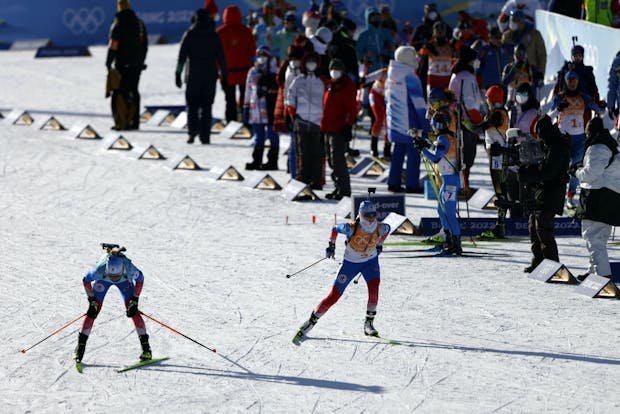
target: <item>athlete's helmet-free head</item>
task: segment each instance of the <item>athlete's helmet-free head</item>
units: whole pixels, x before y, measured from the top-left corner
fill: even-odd
[[[368,221],[372,221],[376,219],[377,211],[375,203],[369,200],[365,200],[361,202],[359,209],[359,214],[361,218],[363,218]]]
[[[121,276],[124,272],[124,262],[123,258],[115,255],[109,255],[107,260],[106,267],[106,274],[113,276]]]

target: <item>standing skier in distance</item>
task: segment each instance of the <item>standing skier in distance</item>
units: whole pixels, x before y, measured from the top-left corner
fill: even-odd
[[[140,356],[141,361],[151,360],[152,356],[144,321],[138,309],[138,301],[143,285],[143,273],[124,254],[125,248],[110,244],[102,244],[103,248],[108,251],[101,257],[93,268],[87,272],[83,279],[84,288],[88,297],[89,306],[78,339],[78,344],[75,350],[74,358],[77,364],[81,363],[85,350],[87,340],[95,320],[100,311],[105,297],[110,287],[114,284],[122,294],[125,304],[127,317],[132,318],[139,337],[143,352]]]
[[[378,300],[380,279],[380,269],[378,256],[382,251],[384,241],[390,232],[390,226],[377,220],[376,216],[377,212],[375,203],[369,200],[365,200],[360,204],[358,217],[354,222],[340,224],[333,227],[326,253],[326,258],[335,258],[335,243],[338,233],[344,234],[347,239],[343,262],[330,292],[318,305],[311,314],[310,318],[302,325],[293,339],[293,343],[298,344],[314,326],[320,317],[324,315],[340,298],[348,285],[359,272],[363,275],[368,287],[368,297],[367,310],[364,331],[365,335],[379,337],[378,332],[373,325]]]

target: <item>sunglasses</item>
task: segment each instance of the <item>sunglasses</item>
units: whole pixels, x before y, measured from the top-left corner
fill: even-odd
[[[365,218],[375,218],[377,214],[376,212],[367,212],[362,214]]]

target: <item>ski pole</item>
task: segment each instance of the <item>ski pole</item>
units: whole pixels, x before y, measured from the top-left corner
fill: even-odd
[[[353,281],[354,284],[358,284],[358,282],[361,276],[361,272]]]
[[[43,339],[28,348],[24,349],[21,350],[21,353],[25,353],[36,346],[53,336],[74,323],[86,315],[86,313],[83,314],[69,322],[60,328],[53,332]]]
[[[164,327],[181,336],[207,349],[215,353],[216,353],[216,349],[215,348],[211,348],[201,343],[182,333],[162,322],[145,313],[140,311],[140,314]]]
[[[314,266],[319,263],[328,258],[324,257],[309,265],[291,274],[287,274],[286,277],[286,278],[290,278],[295,275],[304,271],[313,266]]]

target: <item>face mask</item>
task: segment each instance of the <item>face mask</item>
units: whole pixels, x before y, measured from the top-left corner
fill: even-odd
[[[266,56],[258,56],[256,59],[256,63],[259,65],[264,65],[267,61],[268,60]]]
[[[369,22],[370,24],[371,25],[376,28],[378,27],[380,22],[375,20]]]
[[[341,78],[342,74],[342,71],[338,70],[330,70],[330,77],[333,79],[337,79]]]
[[[220,20],[220,16],[219,13],[214,15],[213,14],[212,18],[214,22],[218,22]]]
[[[291,61],[290,62],[290,66],[295,69],[300,68],[301,62],[298,60],[293,60]]]
[[[434,21],[438,18],[438,14],[434,11],[431,11],[427,16],[428,19]]]
[[[516,94],[516,102],[521,105],[526,103],[528,100],[528,95],[524,94]]]
[[[478,70],[480,66],[480,61],[479,59],[475,59],[472,63],[472,66],[474,70]]]
[[[519,28],[519,27],[518,23],[514,22],[511,21],[509,24],[509,28],[513,31],[517,31]]]
[[[311,72],[315,71],[317,67],[317,63],[315,62],[308,62],[307,61],[306,66],[307,71]]]

